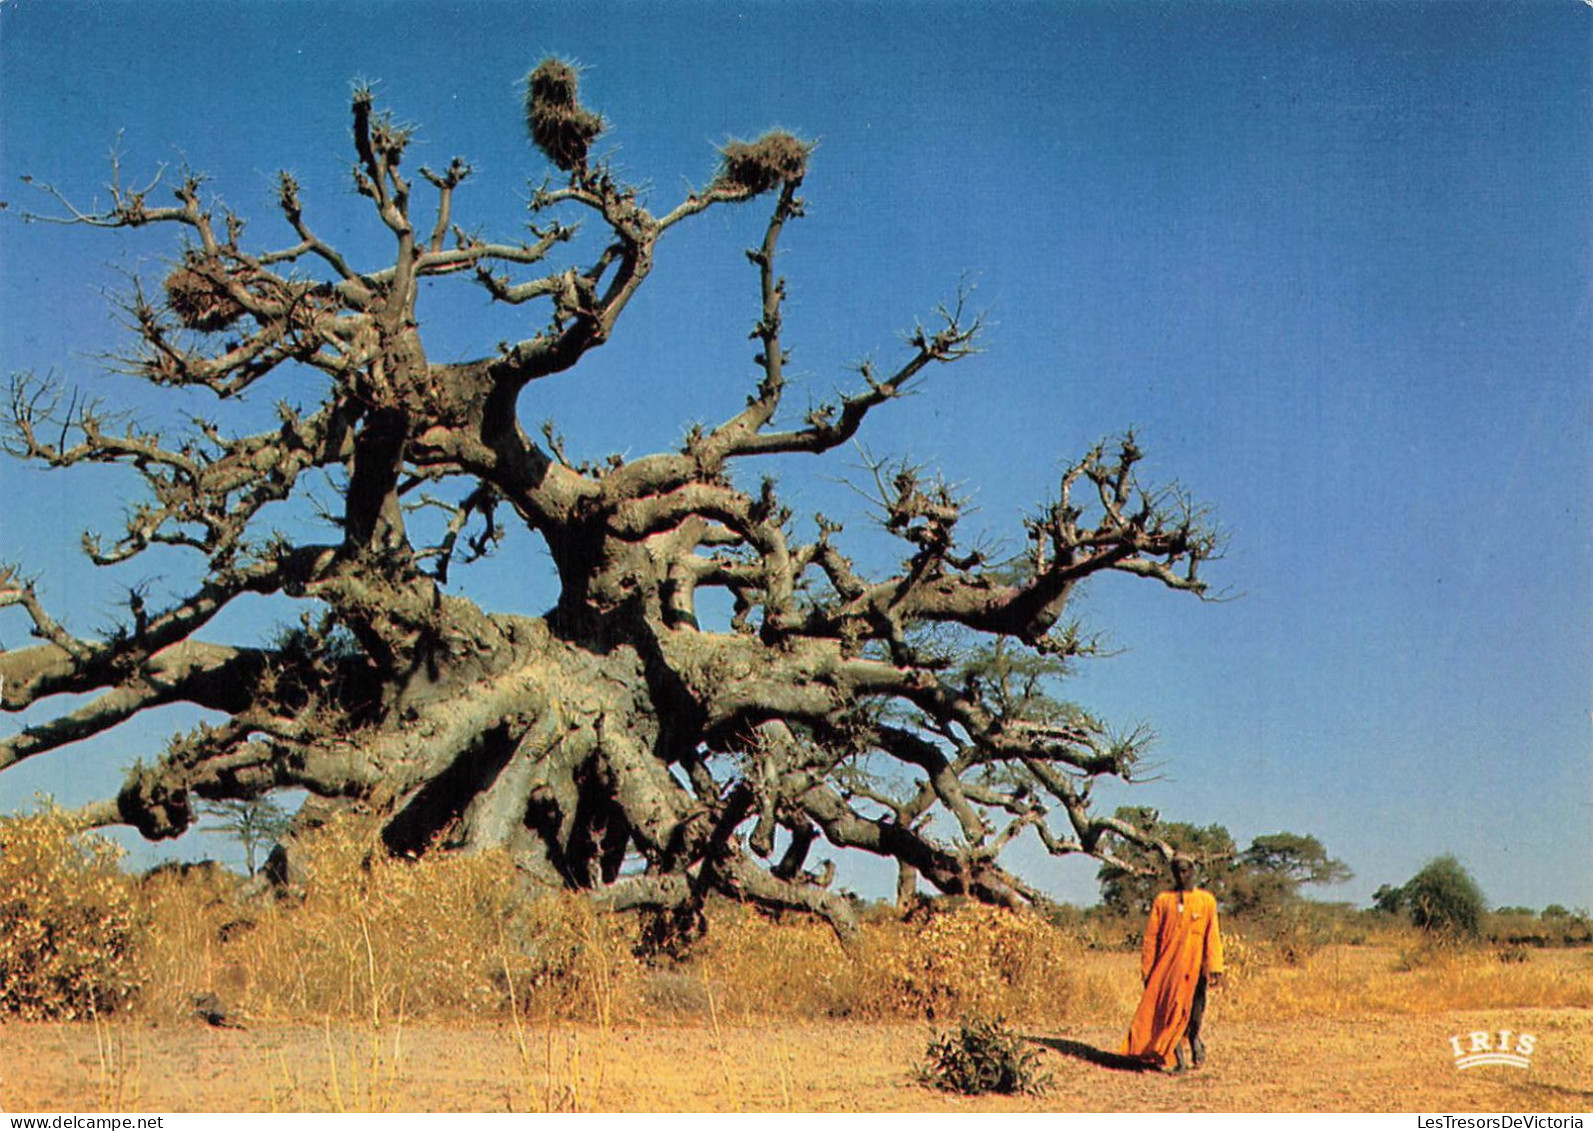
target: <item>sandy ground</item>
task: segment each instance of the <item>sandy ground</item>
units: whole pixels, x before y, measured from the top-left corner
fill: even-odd
[[[1582,1112],[1593,1109],[1593,1008],[1230,1024],[1215,1016],[1208,1025],[1210,1064],[1178,1079],[1125,1070],[1101,1054],[1121,1037],[1115,1028],[1056,1031],[1027,1026],[1053,1084],[1042,1097],[960,1097],[929,1090],[913,1080],[930,1032],[925,1025],[784,1023],[763,1025],[614,1028],[556,1026],[516,1032],[511,1026],[259,1026],[240,1031],[194,1025],[0,1025],[0,1101],[9,1112],[168,1111],[990,1111],[1399,1111]],[[1503,1028],[1535,1033],[1538,1045],[1530,1067],[1454,1068],[1450,1035]]]

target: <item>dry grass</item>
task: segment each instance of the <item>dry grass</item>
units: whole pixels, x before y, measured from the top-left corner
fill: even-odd
[[[534,1025],[552,1018],[593,1022],[603,1029],[640,1017],[687,1019],[774,1017],[941,1018],[998,1013],[1014,1019],[1053,1017],[1112,998],[1104,980],[1076,967],[1083,948],[1038,917],[971,905],[908,922],[889,918],[866,925],[858,945],[848,954],[827,927],[808,918],[770,919],[734,904],[715,908],[709,934],[685,962],[650,963],[636,957],[637,929],[631,919],[599,915],[580,897],[522,898],[509,860],[492,854],[407,862],[377,854],[367,832],[345,823],[328,826],[312,849],[313,871],[300,902],[241,897],[233,878],[216,870],[173,871],[148,877],[141,886],[140,1010],[153,1019],[188,1015],[195,995],[214,992],[246,1019],[328,1019],[380,1027],[397,1019],[498,1017]]]
[[[909,921],[888,917],[865,923],[858,946],[849,955],[825,926],[802,918],[778,923],[741,908],[723,908],[707,939],[683,970],[718,990],[723,1007],[740,1017],[852,1017],[871,1020],[916,1018],[953,1019],[966,1015],[1000,1015],[1014,1019],[1054,1018],[1097,1007],[1112,997],[1106,984],[1078,961],[1086,953],[1082,945],[1035,916],[971,904]]]
[[[241,897],[234,879],[216,871],[157,874],[144,881],[143,1010],[157,1017],[187,1014],[197,993],[214,992],[247,1017],[258,1019],[310,1018],[369,1022],[375,1029],[401,1018],[505,1016],[512,1010],[530,1016],[608,1018],[642,973],[630,956],[630,923],[600,914],[575,897],[525,901],[508,858],[494,854],[408,862],[377,853],[370,834],[350,822],[336,822],[319,832],[311,848],[312,871],[301,901]]]
[[[72,947],[40,948],[14,927],[0,941],[0,981],[15,985],[23,954],[64,1003],[89,1003],[31,1017],[92,1016],[92,1023],[7,1025],[0,1105],[27,1109],[351,1111],[438,1110],[933,1110],[947,1102],[910,1083],[932,1019],[943,1025],[968,1016],[1002,1016],[1040,1051],[1063,1094],[1043,1102],[1081,1108],[1395,1110],[1425,1095],[1429,1106],[1495,1104],[1551,1110],[1586,1106],[1585,1071],[1593,1062],[1593,950],[1430,945],[1409,929],[1329,933],[1279,923],[1228,931],[1229,978],[1213,999],[1209,1029],[1229,1057],[1181,1090],[1099,1067],[1087,1052],[1114,1049],[1140,996],[1130,922],[1053,922],[975,905],[869,917],[850,952],[824,926],[803,917],[775,921],[733,904],[711,908],[709,932],[682,962],[637,958],[638,926],[574,898],[523,899],[510,861],[493,855],[405,863],[379,854],[365,829],[338,823],[323,831],[302,899],[242,895],[237,877],[211,866],[169,870],[134,881],[101,839],[72,835],[55,813],[0,820],[0,872],[10,924],[51,922]],[[1455,1073],[1447,1052],[1450,1033],[1531,1024],[1545,1050],[1530,1079]],[[209,1030],[192,1015],[195,996],[215,993],[246,1029]],[[978,1110],[1031,1110],[1035,1102],[1006,1097]],[[1336,1076],[1323,1076],[1323,1049],[1331,1049]],[[103,1016],[122,1007],[132,1023]]]
[[[1231,1013],[1240,1018],[1273,1019],[1433,1014],[1459,1010],[1584,1007],[1593,1000],[1593,950],[1540,951],[1504,960],[1494,947],[1435,945],[1413,936],[1402,947],[1330,945],[1294,964],[1268,960],[1266,953],[1242,956],[1227,991]]]
[[[312,848],[312,873],[298,901],[242,895],[236,877],[215,867],[165,871],[134,882],[121,874],[104,840],[71,835],[56,813],[0,821],[0,874],[9,912],[0,939],[0,987],[6,987],[5,1012],[26,1017],[85,1017],[128,1006],[149,1022],[189,1020],[197,995],[214,994],[244,1023],[307,1022],[366,1031],[358,1047],[328,1039],[327,1063],[337,1069],[333,1101],[368,1107],[401,1057],[404,1024],[485,1020],[513,1026],[524,1106],[566,1108],[569,1091],[601,1087],[610,1032],[642,1021],[725,1026],[774,1019],[884,1021],[1003,1016],[1014,1022],[1119,1024],[1135,1006],[1139,989],[1124,923],[1058,927],[1039,917],[969,904],[901,917],[872,915],[849,953],[823,924],[798,916],[776,921],[734,904],[712,908],[709,933],[683,962],[638,959],[635,921],[601,914],[577,896],[525,900],[509,859],[494,854],[400,862],[376,851],[370,831],[345,821],[328,825]],[[1593,1000],[1593,951],[1431,945],[1410,930],[1390,930],[1367,946],[1330,941],[1289,929],[1262,938],[1230,929],[1224,1011],[1240,1019],[1343,1018],[1484,1009],[1580,1007]],[[537,1053],[549,1064],[552,1025],[568,1020],[596,1026],[586,1043],[567,1049],[559,1087],[528,1068]],[[110,1066],[127,1060],[113,1048],[100,1059]],[[34,971],[30,990],[19,971]]]
[[[329,889],[314,881],[302,904],[240,903],[216,876],[163,877],[146,885],[141,1011],[155,1018],[186,1014],[195,993],[216,991],[246,1017],[263,1020],[324,1019],[381,1027],[401,1019],[496,1018],[521,1027],[521,1046],[536,1042],[539,1028],[556,1019],[589,1022],[601,1032],[640,1020],[743,1024],[756,1019],[954,1020],[964,1016],[1004,1016],[1015,1021],[1107,1021],[1131,1013],[1139,990],[1132,953],[1093,947],[1037,918],[971,904],[915,922],[887,917],[864,925],[858,944],[849,954],[826,926],[804,917],[776,921],[734,904],[716,909],[709,932],[684,962],[649,963],[635,956],[635,923],[598,914],[579,897],[520,901],[508,863],[490,856],[412,864],[382,860],[357,866]],[[1303,950],[1295,943],[1257,942],[1232,932],[1225,997],[1233,1016],[1262,1019],[1434,1013],[1447,1010],[1579,1006],[1593,999],[1593,952],[1433,946],[1407,931],[1378,946],[1334,943]]]

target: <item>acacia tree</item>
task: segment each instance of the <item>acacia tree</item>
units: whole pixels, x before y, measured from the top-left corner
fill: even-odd
[[[1171,883],[1162,856],[1165,846],[1196,861],[1198,885],[1212,892],[1225,912],[1253,916],[1272,915],[1300,902],[1302,886],[1342,883],[1354,877],[1346,863],[1330,856],[1317,837],[1287,832],[1258,836],[1241,852],[1228,829],[1216,824],[1204,827],[1164,820],[1156,810],[1145,807],[1118,808],[1116,817],[1152,838],[1153,848],[1129,841],[1117,846],[1115,860],[1102,864],[1097,875],[1104,905],[1119,913],[1146,914],[1157,895]]]
[[[1316,836],[1280,832],[1256,837],[1238,860],[1234,875],[1229,882],[1228,907],[1238,913],[1263,914],[1275,911],[1300,899],[1300,888],[1309,885],[1327,885],[1347,882],[1355,875],[1345,862],[1330,855]]]
[[[86,538],[92,561],[113,566],[160,546],[191,552],[203,576],[189,594],[160,609],[135,592],[121,626],[97,638],[69,632],[17,566],[1,575],[0,602],[25,609],[38,645],[0,654],[3,708],[15,712],[57,696],[91,697],[0,743],[0,769],[97,735],[147,709],[182,700],[225,716],[182,735],[79,817],[87,825],[129,824],[148,838],[177,837],[195,821],[199,800],[247,800],[292,787],[312,794],[300,824],[347,806],[375,816],[393,853],[508,846],[533,881],[589,890],[610,906],[693,910],[709,892],[821,913],[845,929],[847,906],[809,859],[819,842],[893,858],[936,889],[1012,906],[1035,894],[997,860],[1005,845],[1032,828],[1050,852],[1112,856],[1108,838],[1155,847],[1146,833],[1088,807],[1096,778],[1131,777],[1140,743],[1022,686],[1036,671],[965,662],[981,645],[1056,666],[1090,647],[1063,616],[1080,582],[1110,570],[1197,595],[1216,541],[1181,493],[1140,488],[1133,437],[1095,448],[1065,469],[1056,498],[1027,519],[1017,561],[992,562],[959,542],[960,502],[945,485],[907,466],[877,469],[882,525],[905,544],[900,568],[870,577],[840,549],[841,527],[819,515],[805,541],[769,479],[748,488],[743,470],[761,457],[832,452],[931,368],[972,354],[981,326],[959,301],[911,332],[889,371],[861,366],[854,392],[793,419],[782,403],[788,358],[777,253],[783,230],[802,215],[801,186],[812,147],[782,131],[726,146],[711,181],[658,212],[591,150],[606,123],[578,100],[576,71],[550,58],[527,78],[528,132],[553,169],[531,196],[527,237],[496,243],[455,219],[469,164],[407,171],[408,133],[361,88],[352,98],[353,182],[390,249],[379,265],[358,264],[322,238],[294,177],[281,173],[276,196],[286,235],[275,248],[246,245],[242,219],[207,199],[200,177],[134,190],[115,180],[105,209],[83,209],[49,185],[59,220],[113,230],[165,225],[182,234],[182,253],[157,295],[139,287],[130,300],[137,345],[128,368],[148,382],[235,397],[284,375],[315,377],[323,394],[313,411],[281,405],[275,428],[235,436],[204,420],[185,436],[150,427],[112,428],[98,408],[25,376],[12,385],[10,451],[52,469],[97,463],[130,467],[149,493],[113,539]],[[748,252],[757,289],[755,384],[740,411],[712,427],[693,426],[676,449],[595,464],[572,460],[553,426],[528,433],[519,414],[529,384],[563,377],[611,338],[670,232],[705,211],[772,200],[759,245]],[[542,617],[490,612],[448,586],[457,566],[489,553],[516,524],[543,541],[558,577],[559,598]],[[524,314],[525,335],[460,361],[428,353],[418,297],[426,280],[471,282]],[[255,593],[302,603],[302,625],[269,643],[216,643],[200,632],[234,600]],[[330,470],[342,478],[325,541],[292,540],[260,516]],[[705,589],[729,594],[728,624],[701,624],[696,605]],[[418,508],[446,519],[423,535]]]
[[[205,803],[202,808],[216,823],[209,826],[201,826],[200,831],[226,835],[237,840],[244,850],[247,873],[252,879],[257,873],[260,850],[271,845],[285,834],[290,826],[290,818],[287,812],[270,797],[255,797],[246,800],[227,799]]]

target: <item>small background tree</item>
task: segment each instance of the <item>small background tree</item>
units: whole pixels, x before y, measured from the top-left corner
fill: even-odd
[[[1198,826],[1186,823],[1162,821],[1155,810],[1142,807],[1119,808],[1114,816],[1135,828],[1149,830],[1175,852],[1192,857],[1198,864],[1197,883],[1216,897],[1223,912],[1260,918],[1277,914],[1303,901],[1299,890],[1306,885],[1340,883],[1354,875],[1343,861],[1330,856],[1322,843],[1314,836],[1283,832],[1256,838],[1241,852],[1228,829],[1222,825]],[[1125,842],[1115,853],[1116,863],[1103,865],[1098,872],[1103,905],[1122,914],[1147,914],[1157,893],[1168,889],[1169,879],[1166,863],[1156,850]]]
[[[272,799],[263,797],[245,800],[227,800],[205,803],[202,808],[205,813],[216,820],[215,824],[201,826],[200,831],[231,836],[243,846],[248,876],[256,876],[259,850],[276,842],[288,832],[292,821],[291,815]]]
[[[1227,882],[1227,908],[1237,914],[1270,912],[1299,900],[1301,888],[1306,885],[1341,883],[1353,877],[1353,873],[1343,861],[1329,856],[1321,842],[1314,836],[1282,832],[1255,838],[1239,859]]]
[[[1415,926],[1430,933],[1470,937],[1479,936],[1486,900],[1476,880],[1453,855],[1445,855],[1429,861],[1403,888],[1403,901]]]
[[[1148,830],[1174,852],[1191,857],[1198,863],[1197,882],[1224,904],[1238,851],[1230,832],[1220,824],[1201,827],[1182,822],[1162,821],[1156,809],[1137,806],[1117,808],[1114,817],[1132,827]],[[1128,915],[1147,915],[1156,895],[1169,887],[1168,862],[1156,851],[1126,841],[1116,848],[1116,863],[1104,864],[1098,871],[1102,903],[1111,910]]]
[[[1403,886],[1383,884],[1373,893],[1373,908],[1378,912],[1389,915],[1401,915],[1405,909],[1405,891]]]

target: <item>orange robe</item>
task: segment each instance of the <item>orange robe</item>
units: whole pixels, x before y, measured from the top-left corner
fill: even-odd
[[[1143,997],[1134,1017],[1123,1051],[1126,1055],[1144,1058],[1166,1067],[1175,1067],[1177,1046],[1186,1034],[1195,990],[1200,976],[1223,971],[1222,947],[1215,899],[1209,892],[1199,889],[1186,892],[1162,892],[1154,901],[1142,947],[1142,979],[1146,980]]]

